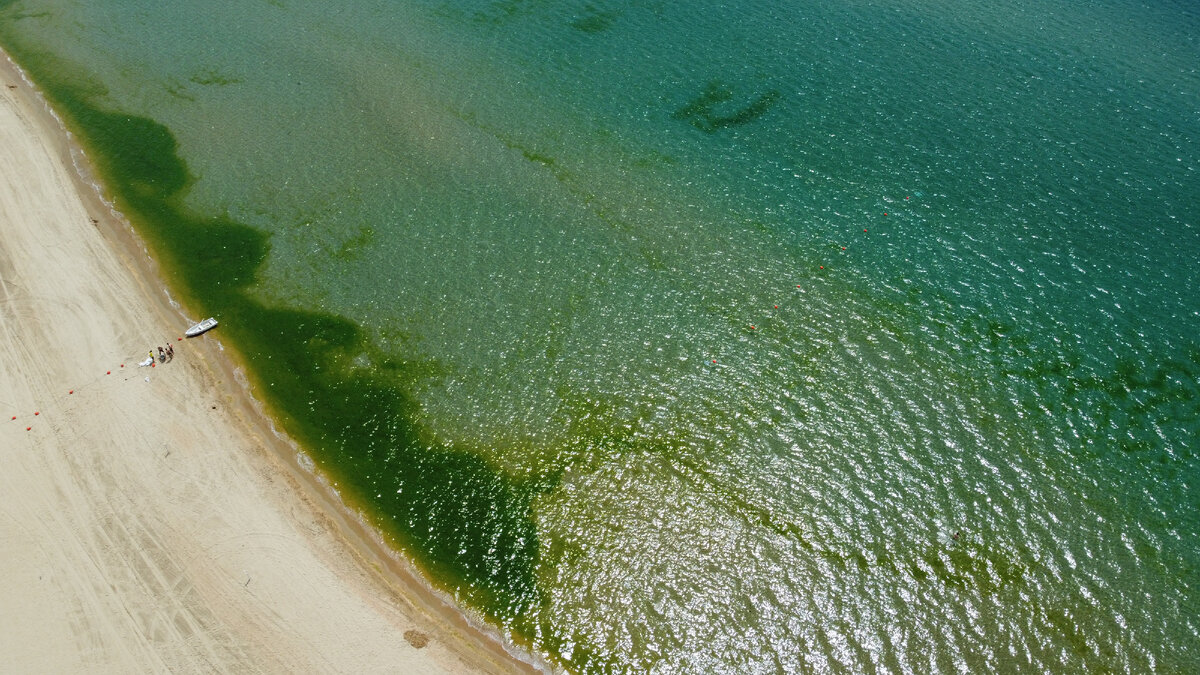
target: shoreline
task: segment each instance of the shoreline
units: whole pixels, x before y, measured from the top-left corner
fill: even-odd
[[[175,343],[179,360],[143,370],[130,363],[110,376],[115,363],[91,364],[90,380],[64,373],[66,358],[46,366],[37,359],[47,335],[53,344],[64,326],[89,340],[80,357],[102,358],[124,349],[118,360],[140,361],[143,346],[180,333],[188,323],[143,242],[104,196],[82,150],[20,68],[1,50],[0,78],[3,82],[0,124],[16,134],[34,135],[32,152],[43,152],[50,168],[15,165],[6,177],[49,178],[60,204],[0,203],[0,226],[10,249],[39,258],[41,276],[53,277],[45,289],[19,272],[27,261],[7,260],[0,251],[0,317],[16,320],[0,336],[15,363],[0,362],[0,403],[20,417],[0,431],[14,451],[51,454],[47,474],[15,472],[27,483],[5,501],[23,501],[30,490],[52,493],[53,499],[36,499],[35,519],[66,509],[75,519],[76,541],[59,542],[56,528],[39,528],[10,503],[3,506],[0,537],[18,549],[0,569],[28,577],[31,558],[49,557],[53,568],[83,577],[76,585],[48,592],[32,589],[14,603],[24,625],[54,624],[55,616],[29,621],[28,613],[71,614],[71,604],[85,606],[75,620],[111,637],[72,652],[68,636],[60,635],[54,670],[198,667],[275,670],[371,670],[368,660],[425,671],[536,672],[549,669],[502,638],[497,631],[454,605],[339,498],[297,445],[281,433],[250,390],[241,366],[215,335]],[[292,539],[288,554],[246,574],[241,591],[270,585],[278,601],[267,608],[237,607],[237,581],[213,573],[225,566],[222,537],[270,539],[264,532],[238,533],[228,508],[235,502],[281,531],[272,535]],[[150,533],[150,546],[131,537],[122,547],[106,536],[102,548],[117,548],[118,558],[101,565],[88,540],[97,527],[95,511],[77,507],[93,496],[146,487],[137,501],[156,517],[139,514],[136,529]],[[78,288],[94,288],[121,301],[59,311],[55,321],[12,310],[15,286],[37,306],[64,289],[64,279]],[[130,466],[143,459],[164,460],[185,454],[200,474],[172,474],[192,499],[179,504],[157,504],[155,467]],[[146,565],[159,572],[148,576],[161,581],[166,567],[180,577],[167,590],[189,587],[200,599],[189,613],[147,584],[124,597],[110,577],[145,576]],[[85,485],[83,499],[75,493],[89,472],[69,470],[82,438],[95,447],[85,454],[114,473],[129,472],[143,484]],[[43,634],[38,641],[0,641],[7,662],[45,668],[44,653],[55,642]],[[72,379],[88,380],[75,399],[36,394],[46,380],[66,389]],[[268,623],[298,635],[283,648],[271,643],[277,632],[252,620],[256,610],[272,617]],[[320,603],[295,586],[315,578],[335,579]],[[114,414],[139,428],[140,446],[132,448]],[[107,583],[113,592],[81,602],[80,586],[102,587]],[[226,479],[241,479],[232,487],[207,479],[215,460]],[[167,414],[143,419],[141,409],[167,400]],[[159,640],[162,624],[174,624],[183,640]],[[124,326],[106,335],[88,327],[86,320]],[[175,531],[191,531],[176,547],[160,545]],[[70,407],[97,394],[107,395],[85,411]],[[353,649],[363,661],[332,659],[333,653]],[[56,417],[65,418],[47,441],[44,427]],[[283,553],[260,540],[261,558]],[[370,624],[328,631],[332,621]],[[22,627],[0,625],[0,633],[22,636]],[[99,524],[123,523],[121,516],[111,514]],[[306,557],[303,571],[294,556],[297,546]],[[192,526],[214,518],[222,527]],[[47,230],[45,216],[64,221]],[[169,622],[161,614],[168,606],[175,615]],[[46,407],[36,416],[23,408]],[[36,366],[21,367],[31,355]],[[206,537],[215,541],[196,551]]]

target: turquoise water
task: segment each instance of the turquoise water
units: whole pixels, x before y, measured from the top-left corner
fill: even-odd
[[[578,672],[972,671],[1133,672],[1200,668],[1198,441],[1200,434],[1200,233],[1193,209],[1200,200],[1200,14],[1190,3],[854,1],[773,7],[754,3],[538,2],[157,3],[151,2],[0,1],[0,39],[74,125],[115,192],[197,309],[217,315],[283,422],[435,581],[528,645]]]

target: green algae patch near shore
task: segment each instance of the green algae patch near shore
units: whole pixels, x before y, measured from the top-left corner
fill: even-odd
[[[479,456],[425,439],[413,419],[414,407],[405,389],[437,368],[429,364],[399,361],[378,352],[353,323],[325,313],[268,307],[255,299],[250,289],[269,250],[269,235],[225,217],[207,217],[188,212],[181,204],[192,181],[169,130],[153,120],[103,109],[75,81],[55,76],[60,70],[41,66],[51,61],[17,53],[18,59],[80,142],[119,209],[130,219],[191,311],[220,318],[222,337],[231,344],[245,365],[254,390],[287,430],[313,457],[321,472],[337,483],[347,504],[370,515],[378,527],[440,586],[492,618],[510,626],[538,600],[535,575],[540,545],[530,513],[532,499],[544,488],[535,481],[514,485]],[[355,365],[364,358],[373,365],[369,370]]]

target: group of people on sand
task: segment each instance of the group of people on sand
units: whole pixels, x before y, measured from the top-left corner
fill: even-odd
[[[170,360],[173,360],[174,352],[172,345],[168,343],[165,348],[161,346],[158,347],[158,358],[159,362],[164,363]],[[155,354],[151,351],[149,356],[153,359]]]

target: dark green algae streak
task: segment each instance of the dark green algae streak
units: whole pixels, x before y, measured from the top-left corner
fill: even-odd
[[[556,477],[542,477],[513,482],[472,452],[427,440],[414,419],[415,407],[404,386],[430,374],[431,364],[399,361],[379,353],[353,323],[324,313],[267,307],[254,299],[250,289],[269,249],[268,235],[224,217],[201,217],[181,206],[192,180],[169,129],[153,120],[105,110],[93,102],[94,93],[57,75],[73,71],[51,57],[14,54],[81,142],[122,212],[133,222],[192,311],[220,318],[222,338],[233,345],[247,367],[254,389],[286,429],[314,457],[322,472],[338,482],[348,503],[371,515],[376,525],[440,586],[520,635],[534,632],[527,622],[540,595],[535,581],[539,544],[531,513],[532,499],[553,487]],[[369,371],[355,366],[351,359],[366,354],[372,364]]]

